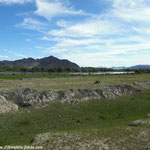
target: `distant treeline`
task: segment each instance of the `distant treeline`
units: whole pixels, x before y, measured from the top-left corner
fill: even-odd
[[[133,71],[137,74],[144,73],[150,73],[150,69],[125,69],[123,70],[128,72],[129,71]]]
[[[36,67],[30,68],[10,67],[1,67],[0,70],[0,72],[101,72],[114,71],[113,69],[109,68],[99,68],[89,67],[73,68],[58,67],[54,68],[42,68]]]
[[[65,72],[63,73],[68,72],[108,72],[119,71],[117,72],[122,71],[127,71],[125,72],[134,71],[136,73],[150,73],[150,69],[127,69],[119,70],[115,70],[111,68],[100,68],[88,67],[72,68],[59,67],[53,68],[43,68],[35,67],[31,68],[17,67],[0,67],[0,72],[43,72],[58,73],[56,72],[60,73],[63,72],[61,73]]]

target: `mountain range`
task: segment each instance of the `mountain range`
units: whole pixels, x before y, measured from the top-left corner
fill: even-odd
[[[10,61],[6,60],[2,61],[0,61],[0,67],[6,67],[4,66],[11,67],[18,67],[31,68],[35,67],[46,68],[63,67],[70,68],[79,68],[79,66],[77,64],[70,61],[66,59],[59,59],[53,56],[48,56],[50,57],[46,57],[39,59],[29,58],[19,59],[21,60]],[[117,67],[113,67],[111,68],[115,70],[128,69],[150,69],[150,65],[138,65],[134,66],[128,67],[123,66]],[[98,67],[101,68],[105,68],[103,67]]]
[[[127,67],[123,66],[119,67],[113,67],[111,68],[117,70],[126,69],[150,69],[150,65],[134,65],[136,66]]]
[[[59,59],[53,56],[48,56],[50,57],[45,57],[40,59],[26,58],[18,60],[13,61],[9,61],[5,60],[4,61],[0,61],[0,67],[6,67],[4,66],[15,67],[23,67],[27,68],[40,67],[47,68],[60,67],[75,68],[79,68],[79,66],[78,65],[74,63],[69,61],[70,60],[64,59]]]

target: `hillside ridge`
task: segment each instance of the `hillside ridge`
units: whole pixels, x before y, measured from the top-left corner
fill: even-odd
[[[79,66],[77,64],[70,61],[66,59],[59,59],[53,56],[48,56],[50,57],[45,57],[40,59],[28,58],[24,58],[19,60],[11,61],[3,60],[5,61],[0,61],[0,67],[22,67],[29,68],[38,67],[47,68],[60,67],[75,68],[79,68]]]

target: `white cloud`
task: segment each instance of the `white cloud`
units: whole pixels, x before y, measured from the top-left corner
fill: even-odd
[[[57,28],[53,29],[50,25],[48,30],[47,24],[31,18],[25,18],[23,22],[19,26],[29,29],[36,30],[43,33],[42,40],[53,42],[52,46],[47,47],[43,48],[43,52],[50,53],[58,53],[62,55],[62,58],[66,58],[77,63],[82,66],[98,66],[105,65],[107,66],[119,64],[119,65],[123,65],[123,61],[126,64],[131,64],[133,65],[140,62],[143,63],[150,63],[150,59],[148,59],[149,53],[147,52],[147,55],[141,54],[143,51],[149,51],[150,43],[149,45],[150,37],[150,2],[147,0],[108,0],[112,2],[112,8],[103,14],[95,15],[90,15],[82,10],[77,10],[65,1],[55,0],[35,0],[37,9],[34,13],[40,16],[45,17],[49,24],[53,17],[58,17],[66,15],[87,15],[86,19],[78,21],[72,20],[67,21],[60,19],[59,22],[56,18],[56,21]],[[46,29],[45,28],[49,31],[46,32],[42,31]],[[144,59],[142,61],[141,55]]]
[[[117,23],[112,20],[103,20],[100,18],[95,18],[93,19],[89,19],[85,22],[78,23],[72,26],[68,26],[60,30],[53,30],[48,32],[49,36],[50,35],[61,37],[67,36],[68,37],[91,37],[103,35],[107,35],[120,34],[128,31],[126,30],[124,30],[121,25]]]
[[[69,23],[66,22],[64,23],[68,25],[66,26],[61,26],[65,28],[58,30],[53,30],[49,31],[49,35],[52,35],[58,37],[66,37],[64,36],[73,37],[91,37],[103,35],[114,35],[129,34],[132,32],[138,32],[143,30],[143,34],[150,31],[150,3],[145,0],[125,0],[127,1],[119,0],[114,0],[112,9],[110,9],[107,13],[100,15],[91,19],[87,19],[86,21],[74,24],[69,26]]]
[[[114,7],[113,11],[114,15],[115,15],[121,18],[125,21],[135,22],[136,21],[142,23],[143,21],[148,23],[149,22],[150,24],[150,1],[146,0],[124,0],[126,1],[120,0],[114,0],[113,9]]]
[[[45,49],[48,49],[42,52],[44,53],[57,54],[57,53],[61,54],[60,53],[68,52],[68,50],[66,49],[57,49],[57,47],[52,47],[48,48]]]
[[[24,18],[24,21],[20,24],[15,25],[18,27],[22,27],[27,29],[41,31],[43,28],[44,30],[47,25],[44,23],[32,18]]]
[[[0,3],[7,4],[13,4],[18,3],[19,4],[23,4],[27,2],[32,2],[34,0],[0,0]]]
[[[59,20],[61,21],[57,21],[57,26],[63,27],[67,27],[67,22],[63,20]]]
[[[66,3],[65,5],[62,1],[58,0],[36,0],[36,2],[37,10],[35,12],[37,15],[42,16],[49,20],[50,19],[53,17],[65,15],[81,15],[86,14],[81,10],[75,10],[71,7],[69,7]]]
[[[101,40],[99,39],[93,39],[89,38],[91,39],[63,39],[56,45],[59,47],[66,47],[75,46],[79,46],[82,45],[80,46],[93,44],[97,43],[101,43]]]
[[[102,65],[103,66],[108,67],[110,66],[110,62],[113,63],[111,62],[115,63],[116,62],[127,61],[127,59],[119,58],[118,58],[114,56],[108,55],[107,53],[103,53],[97,52],[99,53],[91,52],[89,53],[85,52],[84,53],[72,54],[66,54],[62,55],[62,59],[68,59],[74,62],[78,62],[76,63],[79,64],[81,66],[90,66],[97,67]]]
[[[22,54],[18,54],[14,53],[15,56],[20,57],[24,57],[24,58],[28,56]]]
[[[61,53],[68,52],[68,50],[64,48],[60,48],[53,46],[55,47],[48,47],[36,46],[37,49],[42,49],[43,51],[41,52],[45,53],[49,53],[54,54]]]
[[[0,59],[4,59],[9,57],[8,56],[0,55]]]
[[[55,49],[64,49],[62,48],[68,49],[67,54],[62,55],[63,58],[67,58],[73,61],[78,63],[82,66],[86,66],[86,64],[96,66],[104,65],[107,62],[107,65],[111,65],[108,62],[117,63],[122,63],[129,64],[129,63],[133,65],[140,62],[144,63],[150,63],[150,61],[148,58],[149,55],[143,55],[144,61],[140,61],[142,58],[140,57],[142,52],[149,51],[150,43],[149,45],[150,35],[150,6],[146,0],[125,0],[127,1],[119,0],[112,0],[113,6],[108,12],[97,17],[90,18],[83,22],[78,22],[73,25],[68,22],[65,22],[65,25],[61,24],[61,20],[57,25],[62,27],[62,29],[52,30],[49,31],[47,36],[43,37],[43,40],[56,41]],[[51,36],[54,36],[53,40]]]
[[[6,52],[11,54],[12,55],[19,57],[27,57],[27,56],[23,54],[19,54],[15,52],[15,50],[12,51],[12,50],[5,49]],[[8,58],[8,56],[1,56],[0,54],[0,58]]]
[[[88,38],[84,39],[86,38],[82,39],[76,39],[62,38],[50,38],[46,36],[45,36],[40,39],[50,41],[55,41],[59,43],[55,46],[60,47],[64,47],[79,46],[84,46],[92,44],[96,44],[100,43],[98,44],[106,42],[106,40],[102,40],[97,38]]]
[[[72,62],[76,62],[78,65],[83,66],[92,66],[96,67],[101,66],[106,67],[119,66],[123,66],[123,65],[127,66],[131,66],[139,64],[149,64],[150,53],[140,54],[131,54],[126,57],[118,57],[114,55],[107,53],[93,52],[87,53],[89,52],[82,52],[84,53],[80,53],[74,54],[76,53],[70,54],[64,54],[62,55],[62,59],[68,59],[72,61]]]
[[[136,36],[132,36],[127,38],[107,39],[102,39],[102,40],[98,38],[80,39],[70,39],[60,38],[52,39],[57,41],[57,44],[53,47],[51,47],[45,48],[44,52],[53,53],[58,53],[62,55],[62,58],[66,58],[77,63],[82,66],[101,66],[101,65],[109,67],[110,66],[126,65],[130,66],[130,64],[135,65],[140,63],[144,63],[144,62],[148,64],[150,61],[148,58],[150,55],[148,52],[150,47],[149,38],[145,37],[144,38]],[[142,56],[141,53],[148,53],[143,57],[139,57]]]

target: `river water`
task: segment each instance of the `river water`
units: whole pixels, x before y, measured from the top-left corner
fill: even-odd
[[[132,71],[128,72],[76,72],[62,73],[56,73],[42,72],[0,72],[0,74],[21,74],[19,75],[24,74],[28,74],[30,75],[35,74],[33,75],[38,74],[63,74],[78,75],[103,75],[110,74],[114,75],[117,74],[115,75],[120,74],[133,74],[136,72],[130,72]]]

